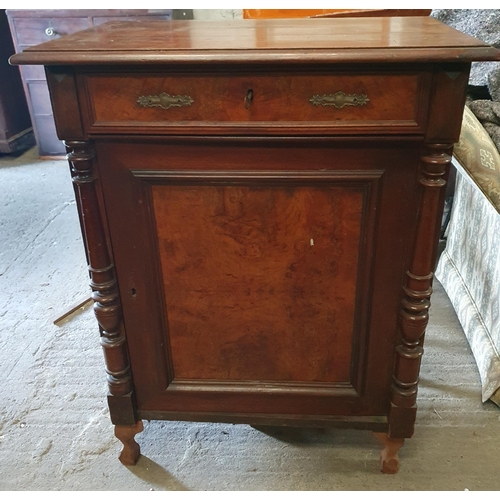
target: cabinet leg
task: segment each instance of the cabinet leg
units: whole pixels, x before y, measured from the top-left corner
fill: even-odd
[[[385,446],[380,455],[381,472],[388,474],[394,474],[398,472],[399,466],[399,460],[398,451],[404,444],[404,438],[391,438],[385,433],[374,433],[375,437]]]
[[[140,455],[140,445],[134,440],[135,435],[143,431],[143,425],[142,420],[138,420],[135,425],[129,426],[115,425],[115,436],[122,442],[123,446],[119,459],[123,465],[135,465],[137,462]]]

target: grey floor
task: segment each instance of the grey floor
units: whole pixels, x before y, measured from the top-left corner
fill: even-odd
[[[40,161],[32,149],[20,157],[0,156],[0,381],[0,490],[192,490],[196,491],[359,490],[499,490],[500,455],[500,409],[492,403],[481,404],[479,376],[460,325],[441,286],[437,282],[422,369],[416,432],[401,450],[401,471],[394,476],[379,473],[378,458],[380,446],[370,432],[344,430],[257,428],[241,425],[170,422],[146,422],[144,432],[138,436],[143,455],[135,467],[123,467],[117,459],[121,445],[114,437],[105,402],[106,384],[96,324],[90,309],[84,310],[59,327],[52,324],[56,316],[89,293],[84,257],[72,188],[66,161]]]

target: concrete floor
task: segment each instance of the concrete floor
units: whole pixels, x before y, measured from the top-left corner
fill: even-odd
[[[492,403],[481,404],[479,376],[470,351],[450,303],[437,282],[421,375],[416,433],[401,450],[401,471],[393,476],[380,474],[378,460],[380,446],[369,431],[263,428],[240,425],[146,421],[145,431],[137,437],[144,453],[135,467],[124,467],[117,459],[121,444],[115,439],[106,407],[106,382],[96,323],[90,308],[58,327],[53,324],[55,316],[89,293],[84,255],[71,183],[66,161],[39,161],[33,149],[20,157],[0,156],[0,381],[0,491],[38,490],[115,490],[274,491],[373,490],[499,490],[500,457],[500,409]]]

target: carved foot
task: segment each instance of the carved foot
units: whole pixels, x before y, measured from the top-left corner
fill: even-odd
[[[399,460],[398,451],[404,444],[404,438],[392,438],[388,437],[387,433],[374,433],[375,436],[385,447],[380,454],[381,472],[388,474],[394,474],[398,472],[399,466]]]
[[[134,426],[124,426],[116,425],[114,433],[117,438],[122,442],[123,446],[119,459],[123,465],[136,465],[137,462],[140,455],[140,446],[134,439],[135,435],[143,431],[143,424],[141,419]]]

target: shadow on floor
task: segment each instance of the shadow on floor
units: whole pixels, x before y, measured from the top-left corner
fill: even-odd
[[[148,458],[141,455],[138,462],[135,466],[128,466],[127,469],[138,478],[147,483],[160,489],[180,491],[189,491],[189,489],[169,472],[158,464]]]

